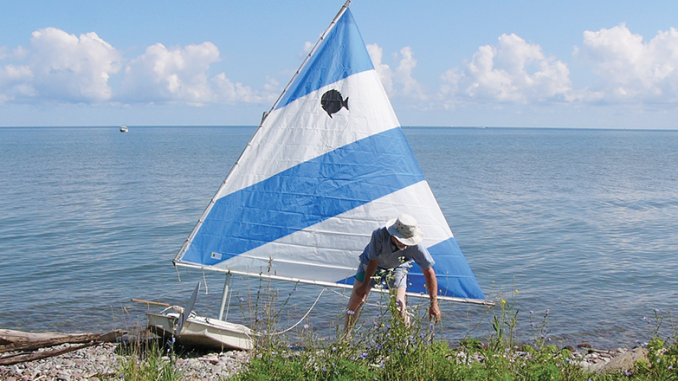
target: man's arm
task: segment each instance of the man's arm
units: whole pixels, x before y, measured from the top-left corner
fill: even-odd
[[[438,288],[437,279],[434,271],[432,267],[423,271],[430,298],[430,302],[429,315],[431,319],[435,319],[436,323],[440,321],[441,315],[437,300],[437,294]]]

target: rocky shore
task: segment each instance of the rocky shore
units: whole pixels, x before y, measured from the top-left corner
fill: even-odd
[[[56,357],[7,366],[0,366],[0,380],[9,381],[50,380],[68,381],[75,380],[96,380],[119,379],[117,372],[120,362],[120,356],[117,349],[120,344],[112,343],[106,343],[93,347],[85,348]],[[181,373],[187,381],[218,380],[225,379],[237,373],[247,363],[250,353],[241,351],[228,351],[223,353],[189,354],[177,359],[176,364]],[[576,349],[570,348],[574,358],[584,369],[597,372],[602,372],[615,370],[623,372],[632,370],[636,361],[643,359],[647,360],[647,349],[639,347],[629,350],[621,348],[613,350],[602,350],[594,349],[584,345]]]
[[[58,356],[34,361],[0,367],[0,380],[6,381],[53,380],[65,381],[78,380],[95,380],[118,379],[120,375],[116,372],[119,368],[121,357],[117,350],[120,344],[114,343],[104,343],[96,346],[81,349]],[[176,365],[187,381],[218,380],[227,378],[238,372],[248,360],[249,353],[241,351],[229,351],[220,353],[194,354],[189,353],[176,360]],[[70,345],[65,343],[64,347]]]

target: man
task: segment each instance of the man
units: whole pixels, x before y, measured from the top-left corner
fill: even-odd
[[[434,261],[428,251],[421,243],[423,239],[423,233],[412,216],[403,213],[398,218],[391,220],[384,226],[380,227],[373,231],[370,241],[360,256],[360,264],[357,271],[353,288],[346,312],[345,331],[348,333],[355,323],[360,309],[365,302],[372,286],[380,282],[384,276],[392,271],[393,277],[390,287],[396,287],[396,299],[400,309],[401,316],[407,321],[405,298],[407,283],[407,272],[412,260],[418,264],[424,275],[430,298],[429,316],[438,323],[441,315],[437,300],[437,280],[433,269]],[[379,277],[379,282],[373,279]]]

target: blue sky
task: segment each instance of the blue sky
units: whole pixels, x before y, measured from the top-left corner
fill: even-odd
[[[677,129],[678,119],[678,1],[415,1],[355,0],[350,7],[403,126],[482,126]],[[344,2],[296,0],[284,1],[26,1],[4,1],[0,7],[0,126],[219,125],[256,125],[278,96],[311,47]]]

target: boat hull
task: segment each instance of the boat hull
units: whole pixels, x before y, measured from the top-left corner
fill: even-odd
[[[228,349],[249,350],[253,348],[253,335],[251,330],[246,326],[214,319],[197,316],[190,316],[184,325],[180,333],[175,336],[176,342],[182,346],[220,350]],[[178,314],[160,314],[148,313],[148,329],[155,334],[164,338],[168,338],[172,337],[179,318]]]

